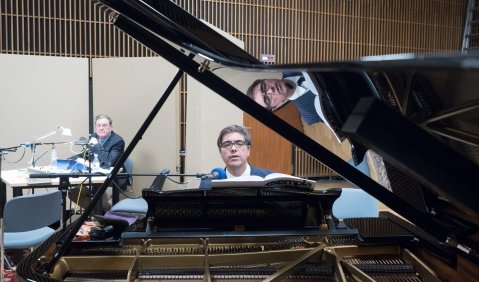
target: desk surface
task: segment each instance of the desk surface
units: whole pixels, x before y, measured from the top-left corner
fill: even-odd
[[[1,176],[2,182],[9,186],[13,188],[19,188],[23,187],[27,188],[32,187],[46,187],[59,186],[60,177],[50,178],[29,178],[29,172],[25,169],[15,169],[13,170],[7,170],[1,172]],[[89,181],[87,177],[77,176],[79,177],[69,177],[70,184],[74,185],[83,183],[88,184]],[[106,176],[102,175],[96,176],[91,176],[91,183],[96,184],[102,183],[106,180]]]
[[[22,189],[60,187],[60,177],[50,178],[43,178],[29,179],[29,171],[26,169],[15,169],[13,170],[9,170],[1,171],[1,175],[0,204],[0,216],[3,217],[3,208],[7,200],[13,197],[22,195]],[[91,184],[99,185],[105,181],[107,177],[103,175],[96,176],[88,177],[83,176],[73,177],[69,177],[69,185],[78,185],[83,183],[87,185],[90,184],[90,180],[87,178],[91,178]]]

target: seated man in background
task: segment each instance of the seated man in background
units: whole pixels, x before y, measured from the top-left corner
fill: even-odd
[[[226,166],[225,170],[226,174],[226,178],[230,178],[253,175],[264,177],[269,174],[273,173],[273,171],[254,167],[248,164],[248,159],[252,142],[250,133],[245,127],[237,125],[231,125],[222,129],[217,140],[217,145],[222,159]]]
[[[124,139],[113,131],[112,124],[112,120],[108,115],[100,114],[95,117],[94,122],[95,132],[90,137],[88,144],[88,152],[76,156],[93,161],[93,155],[97,154],[101,168],[108,169],[116,164],[125,148],[125,144]],[[102,208],[105,212],[110,209],[112,205],[112,191],[110,187],[104,194],[102,200]],[[128,184],[129,178],[123,176],[121,177],[116,177],[113,181],[113,186],[125,191]]]
[[[125,143],[122,137],[114,132],[112,126],[112,119],[108,116],[104,114],[100,114],[95,117],[95,132],[91,135],[88,143],[91,154],[97,154],[100,162],[100,167],[107,169],[115,165],[118,160],[123,152],[125,147]]]

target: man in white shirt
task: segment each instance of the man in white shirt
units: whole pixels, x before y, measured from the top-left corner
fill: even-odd
[[[274,171],[253,167],[248,163],[248,159],[252,142],[250,133],[245,127],[237,125],[232,125],[226,127],[221,131],[217,140],[217,144],[220,154],[220,155],[226,166],[225,168],[226,178],[230,178],[244,176],[255,175],[264,177]]]

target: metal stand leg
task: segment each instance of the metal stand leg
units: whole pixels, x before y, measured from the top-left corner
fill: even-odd
[[[0,225],[1,233],[1,247],[0,245],[2,258],[0,269],[1,273],[1,281],[3,282],[4,280],[4,276],[5,264],[6,260],[8,264],[8,262],[7,259],[5,255],[4,242],[4,230],[3,217],[3,213],[1,219],[0,217],[0,221],[1,227]],[[3,207],[2,209],[2,214],[3,212]],[[10,265],[7,266],[11,267]]]
[[[61,176],[59,179],[59,185],[58,189],[62,192],[62,219],[60,223],[63,230],[66,226],[66,223],[68,219],[71,215],[69,213],[67,217],[66,203],[66,199],[68,191],[70,184],[69,180],[69,176]]]

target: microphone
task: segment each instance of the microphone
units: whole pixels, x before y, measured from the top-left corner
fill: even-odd
[[[72,142],[74,146],[75,145],[78,145],[83,146],[88,145],[88,139],[85,137],[81,137],[77,140]]]
[[[212,173],[201,176],[201,180],[200,182],[199,189],[208,190],[212,188],[212,181],[215,179],[226,179],[226,173],[224,169],[220,168],[215,168],[210,172]]]
[[[226,174],[225,169],[221,168],[213,168],[211,172],[212,179],[226,179]]]
[[[215,168],[211,171],[212,172],[207,174],[205,173],[197,173],[196,176],[197,178],[206,179],[211,179],[209,180],[216,179],[226,179],[226,174],[225,169],[221,168]]]

